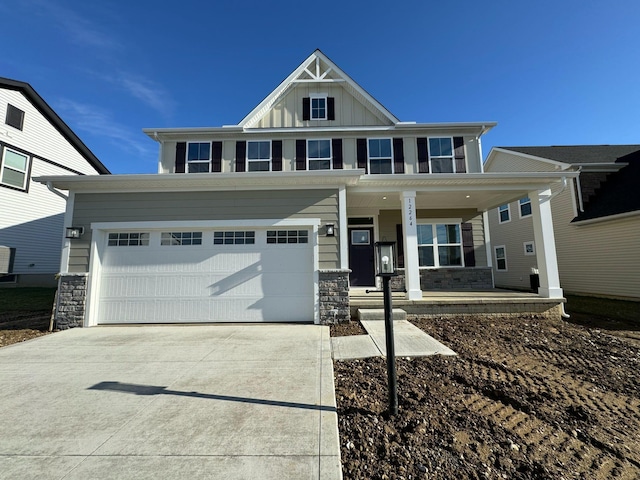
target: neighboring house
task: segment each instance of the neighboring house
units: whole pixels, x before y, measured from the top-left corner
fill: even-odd
[[[492,149],[485,165],[486,172],[539,171],[578,171],[580,176],[564,185],[557,185],[552,188],[551,206],[561,287],[568,293],[640,300],[640,145],[585,145],[579,146],[521,147],[502,147]],[[505,204],[490,212],[490,229],[495,258],[495,282],[498,287],[529,289],[531,269],[539,268],[537,245],[533,235],[531,209],[527,197]]]
[[[565,174],[550,172],[487,174],[483,172],[480,137],[496,124],[489,122],[433,124],[401,122],[320,51],[315,51],[237,125],[217,127],[145,129],[145,133],[160,144],[159,174],[147,175],[115,175],[107,177],[45,177],[39,180],[70,191],[66,226],[84,227],[82,238],[66,240],[61,283],[67,293],[77,287],[76,301],[87,287],[87,304],[59,311],[58,327],[114,323],[306,321],[327,322],[349,318],[349,289],[374,286],[374,242],[397,241],[404,284],[407,300],[420,300],[424,289],[492,289],[491,253],[487,240],[486,212],[505,202],[560,182]],[[555,265],[542,265],[541,296],[561,299]],[[547,245],[553,246],[549,211],[536,209],[540,235],[548,237]]]
[[[60,255],[62,242],[65,199],[41,184],[32,181],[32,177],[47,175],[66,175],[109,174],[106,168],[29,84],[0,77],[0,157],[0,203],[2,210],[0,217],[0,286],[57,285],[56,275],[60,270]]]

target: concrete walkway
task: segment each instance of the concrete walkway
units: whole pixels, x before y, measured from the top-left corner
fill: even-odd
[[[368,335],[362,335],[339,337],[331,337],[333,359],[342,360],[373,357],[378,356],[386,356],[385,322],[381,320],[360,320]],[[407,321],[403,320],[395,320],[393,324],[395,353],[395,357],[411,357],[437,355],[456,355],[456,353]]]
[[[311,325],[211,325],[195,326],[98,327],[65,331],[0,349],[0,479],[190,479],[207,478],[242,479],[341,479],[341,471],[329,328]]]

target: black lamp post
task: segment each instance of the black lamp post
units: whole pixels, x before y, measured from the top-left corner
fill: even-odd
[[[382,277],[383,285],[385,328],[387,363],[389,404],[389,411],[390,415],[396,415],[398,412],[397,383],[395,357],[392,310],[392,300],[390,282],[390,278],[397,275],[396,271],[395,242],[375,242],[376,256],[376,276]]]

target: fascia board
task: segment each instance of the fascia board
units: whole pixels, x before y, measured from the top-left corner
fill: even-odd
[[[365,171],[361,169],[341,171],[285,172],[270,172],[266,175],[249,172],[237,173],[164,174],[142,174],[99,176],[95,175],[73,176],[46,176],[33,178],[34,181],[45,184],[49,182],[58,189],[79,192],[170,191],[252,190],[266,190],[311,188],[315,189],[328,188],[338,188],[343,185],[354,185]]]

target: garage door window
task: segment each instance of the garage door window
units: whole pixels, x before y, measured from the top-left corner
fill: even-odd
[[[137,233],[108,233],[108,246],[149,246],[149,233],[135,232]]]
[[[234,245],[255,244],[255,231],[226,231],[224,232],[214,232],[214,245]]]
[[[202,232],[162,232],[161,237],[161,245],[176,246],[198,245],[202,245]]]
[[[268,230],[267,233],[267,244],[304,244],[308,243],[308,231],[304,230]]]

